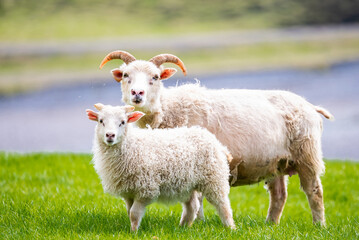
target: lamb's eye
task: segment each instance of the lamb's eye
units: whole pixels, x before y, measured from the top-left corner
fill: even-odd
[[[129,77],[128,73],[124,73],[123,76],[125,78]]]
[[[125,123],[125,121],[122,121],[121,124],[124,125]]]
[[[156,75],[151,79],[156,80],[160,79],[159,78],[159,77],[160,76]]]
[[[103,123],[103,120],[101,118],[99,122],[102,123]]]

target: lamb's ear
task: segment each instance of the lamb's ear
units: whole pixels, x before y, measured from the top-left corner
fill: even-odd
[[[168,79],[169,78],[174,75],[177,71],[175,68],[165,68],[162,72],[160,78],[162,80]]]
[[[124,107],[126,113],[132,112],[135,108],[134,106],[127,105],[125,106]]]
[[[104,104],[100,103],[96,103],[95,105],[94,103],[94,107],[98,110],[100,111],[104,108]]]
[[[120,82],[122,79],[123,74],[121,70],[118,68],[111,70],[112,73],[114,78],[117,82]]]
[[[97,113],[90,109],[87,109],[86,112],[89,119],[94,121],[98,121],[98,113]]]
[[[136,111],[128,114],[128,118],[127,122],[130,123],[135,122],[141,118],[141,117],[145,115],[144,113],[139,111]]]

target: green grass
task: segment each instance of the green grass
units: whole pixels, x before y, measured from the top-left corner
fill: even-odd
[[[254,9],[257,4],[253,4],[231,0],[224,3],[219,0],[210,2],[204,1],[150,0],[146,1],[130,0],[115,1],[105,0],[101,1],[67,0],[62,1],[52,0],[42,2],[31,0],[21,1],[16,3],[12,1],[0,2],[0,41],[18,41],[52,39],[66,39],[115,37],[154,34],[168,34],[189,33],[214,30],[272,27],[277,26],[282,14],[277,14],[275,5],[271,7],[271,11],[266,11],[264,6]]]
[[[90,163],[91,155],[71,154],[18,154],[0,153],[0,191],[1,195],[0,208],[0,239],[103,239],[107,238],[116,239],[305,239],[359,239],[359,188],[358,183],[359,163],[344,161],[326,161],[327,170],[323,178],[327,223],[327,229],[312,225],[310,210],[304,194],[299,188],[298,176],[291,177],[288,190],[289,195],[280,225],[272,225],[264,223],[268,204],[268,195],[263,188],[263,183],[255,185],[233,188],[230,195],[237,230],[224,229],[212,206],[205,202],[205,210],[206,220],[202,222],[195,222],[191,228],[183,228],[178,226],[181,212],[181,208],[179,204],[168,206],[157,204],[150,205],[137,234],[131,233],[129,223],[123,201],[104,193],[100,184],[99,179]]]
[[[327,1],[265,0],[240,1],[234,0],[214,0],[210,1],[202,0],[193,1],[189,0],[123,0],[119,1],[105,0],[49,0],[45,1],[27,0],[1,0],[0,5],[0,40],[15,41],[46,39],[90,38],[123,36],[128,35],[188,33],[194,32],[230,29],[257,28],[275,27],[292,25],[358,22],[359,18],[357,13],[358,3],[354,1],[343,1],[333,0]]]

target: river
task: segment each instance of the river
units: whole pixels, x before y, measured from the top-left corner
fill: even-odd
[[[93,104],[99,102],[116,105],[121,104],[121,92],[120,85],[114,81],[108,73],[104,73],[104,81],[100,84],[90,79],[88,83],[75,86],[64,86],[48,89],[44,91],[28,93],[0,98],[0,150],[12,152],[80,152],[89,153],[91,149],[95,123],[88,120],[85,112],[85,108],[93,108]],[[210,88],[278,89],[291,91],[306,98],[311,103],[325,107],[335,116],[335,121],[324,120],[324,130],[322,140],[324,157],[330,159],[359,160],[359,60],[335,65],[327,69],[309,69],[304,70],[292,69],[245,72],[221,73],[209,76],[196,76],[205,87]],[[165,82],[166,87],[189,82],[195,82],[193,75],[182,79],[178,73],[173,77]]]

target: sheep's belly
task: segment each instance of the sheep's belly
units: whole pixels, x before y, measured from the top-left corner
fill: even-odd
[[[158,196],[157,201],[162,203],[169,204],[173,204],[179,202],[186,202],[189,200],[192,193],[193,192],[182,192],[180,193],[161,193],[159,197]]]
[[[244,161],[238,164],[235,169],[231,169],[231,173],[236,172],[237,178],[235,181],[231,181],[231,186],[236,186],[247,185],[257,183],[263,180],[266,180],[274,178],[278,176],[288,175],[292,175],[296,174],[296,170],[295,163],[289,156],[283,156],[275,159],[264,161],[259,162],[251,161]]]
[[[162,186],[158,189],[153,191],[145,192],[143,190],[135,189],[117,189],[116,193],[110,193],[114,195],[122,197],[122,198],[137,199],[141,198],[149,200],[151,202],[159,202],[167,204],[172,204],[180,202],[186,202],[190,199],[191,195],[195,189],[193,186],[184,186],[184,187],[180,189],[176,189],[175,187],[171,188],[167,186],[165,188]]]

